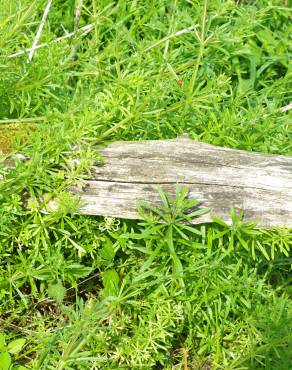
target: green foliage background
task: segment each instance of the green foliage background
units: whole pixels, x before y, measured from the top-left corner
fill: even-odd
[[[20,132],[15,139],[14,149],[30,156],[30,162],[17,161],[16,169],[5,169],[4,156],[0,157],[0,329],[0,369],[188,369],[291,369],[291,229],[259,230],[233,213],[231,227],[221,222],[184,229],[180,222],[187,215],[188,205],[184,191],[178,192],[174,205],[162,192],[164,206],[140,223],[106,218],[87,217],[75,214],[78,204],[66,191],[71,184],[84,178],[95,160],[98,146],[116,140],[165,139],[188,133],[193,139],[244,150],[291,155],[291,112],[284,113],[279,109],[291,102],[291,4],[287,1],[198,1],[84,0],[79,27],[92,24],[91,32],[51,43],[54,39],[74,30],[74,17],[77,1],[54,0],[39,42],[48,45],[35,51],[32,61],[28,63],[26,54],[11,58],[14,53],[31,47],[45,7],[46,1],[4,0],[0,2],[0,128],[23,122],[34,127],[24,145]],[[59,206],[53,213],[41,212],[51,198],[57,198]],[[165,228],[157,222],[161,214],[167,220]],[[178,32],[192,26],[193,30],[174,36]],[[204,18],[204,4],[208,12]]]

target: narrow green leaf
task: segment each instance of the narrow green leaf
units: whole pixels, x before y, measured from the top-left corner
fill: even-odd
[[[210,208],[201,208],[189,214],[187,215],[192,218],[201,216],[208,213],[210,210]]]
[[[263,247],[259,241],[257,241],[257,246],[258,248],[267,260],[270,260],[270,258],[267,252],[264,247]]]
[[[202,236],[201,235],[201,231],[196,229],[196,227],[194,226],[192,226],[181,224],[180,227],[181,228],[189,231],[194,234]]]
[[[168,194],[163,191],[161,187],[157,187],[157,189],[160,195],[162,201],[165,208],[165,210],[169,211],[170,209],[170,202]]]
[[[230,228],[230,226],[220,219],[215,216],[211,216],[211,219],[216,223],[220,225],[225,227],[226,228]]]
[[[81,256],[81,255],[86,254],[86,250],[78,244],[73,240],[70,238],[67,239],[71,242],[71,243],[77,250],[78,251],[78,255]]]

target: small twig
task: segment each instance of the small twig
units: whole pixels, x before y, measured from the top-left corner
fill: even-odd
[[[40,117],[22,118],[8,119],[4,119],[0,120],[0,127],[1,125],[14,124],[19,124],[27,122],[29,123],[32,122],[40,121],[44,121],[48,118],[44,116],[38,116]]]
[[[198,25],[194,25],[176,32],[167,36],[166,36],[155,43],[149,46],[140,52],[139,53],[137,52],[129,57],[126,58],[120,61],[120,64],[122,64],[128,61],[129,59],[138,57],[142,55],[150,50],[175,37],[183,34],[188,33],[195,30]]]
[[[172,13],[171,20],[169,28],[169,32],[170,34],[174,32],[175,26],[176,25],[175,18],[175,13],[177,5],[177,0],[174,0],[172,8]],[[166,57],[167,52],[168,52],[170,42],[169,38],[166,42],[163,56]]]
[[[144,53],[150,50],[171,39],[175,37],[189,32],[195,29],[196,26],[197,28],[197,25],[193,26],[191,26],[185,29],[183,29],[181,30],[171,34],[163,38],[157,42],[151,45],[143,50],[142,53]]]
[[[81,15],[81,12],[83,4],[83,0],[78,0],[78,2],[75,13],[74,20],[74,33],[78,28],[79,24]],[[71,55],[72,61],[76,61],[77,59],[77,46],[78,44],[76,39],[74,38],[72,43],[71,50]],[[69,76],[68,82],[70,86],[71,84],[72,86],[74,80],[73,76]]]
[[[192,94],[193,92],[200,64],[203,56],[205,44],[205,31],[207,14],[208,0],[204,0],[204,4],[202,17],[201,24],[201,33],[199,41],[200,41],[199,53],[197,59],[197,61],[194,70],[191,80],[190,85],[190,93]]]
[[[79,0],[78,3],[76,10],[74,21],[74,31],[76,31],[79,25],[80,18],[81,14],[81,10],[83,5],[83,1],[85,0]]]
[[[289,104],[280,108],[281,113],[282,112],[286,112],[292,109],[292,102],[289,103]]]
[[[36,51],[37,44],[39,40],[43,29],[45,24],[46,19],[48,15],[52,2],[52,0],[48,0],[45,10],[43,14],[42,19],[40,24],[36,35],[31,49],[29,53],[28,60],[30,62],[32,60],[35,49]]]
[[[13,54],[9,55],[8,58],[14,58],[24,54],[28,53],[32,50],[36,50],[40,48],[49,46],[50,45],[58,42],[65,39],[69,38],[82,31],[84,32],[80,35],[83,36],[87,34],[92,30],[94,26],[93,24],[89,24],[89,25],[84,26],[74,32],[68,33],[65,35],[55,39],[47,43],[40,44],[34,47],[35,48],[31,48],[24,50],[22,50]]]

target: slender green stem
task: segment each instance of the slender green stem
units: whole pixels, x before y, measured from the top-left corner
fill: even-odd
[[[119,122],[117,123],[109,129],[108,130],[101,134],[98,140],[100,140],[104,139],[110,135],[110,134],[116,130],[121,127],[133,118],[133,116],[131,113],[130,115]]]
[[[192,94],[194,90],[194,88],[196,81],[199,68],[199,67],[201,63],[204,51],[205,43],[205,34],[206,22],[207,12],[208,0],[204,0],[203,11],[203,13],[201,21],[201,25],[200,44],[199,51],[197,59],[191,80],[190,87],[190,93]]]

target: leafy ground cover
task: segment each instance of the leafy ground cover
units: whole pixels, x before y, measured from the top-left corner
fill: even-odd
[[[5,169],[2,154],[0,172],[0,369],[279,369],[291,369],[291,229],[259,230],[234,213],[231,227],[218,220],[212,224],[190,227],[181,221],[197,216],[189,212],[193,204],[186,197],[187,189],[179,189],[174,200],[161,192],[163,208],[144,213],[144,222],[82,216],[75,213],[79,202],[66,192],[70,184],[83,179],[92,166],[99,146],[115,140],[166,139],[187,133],[194,139],[228,147],[281,154],[291,154],[291,113],[280,110],[292,100],[291,77],[291,9],[289,1],[208,1],[119,0],[53,1],[39,41],[43,45],[28,62],[28,53],[16,54],[32,47],[47,1],[3,0],[0,4],[0,127],[2,152],[22,152],[30,157],[29,161],[18,160],[14,169]],[[59,209],[49,214],[41,211],[52,197],[58,199]],[[78,4],[82,5],[80,19],[74,17]],[[57,38],[75,31],[75,35],[53,42]]]

